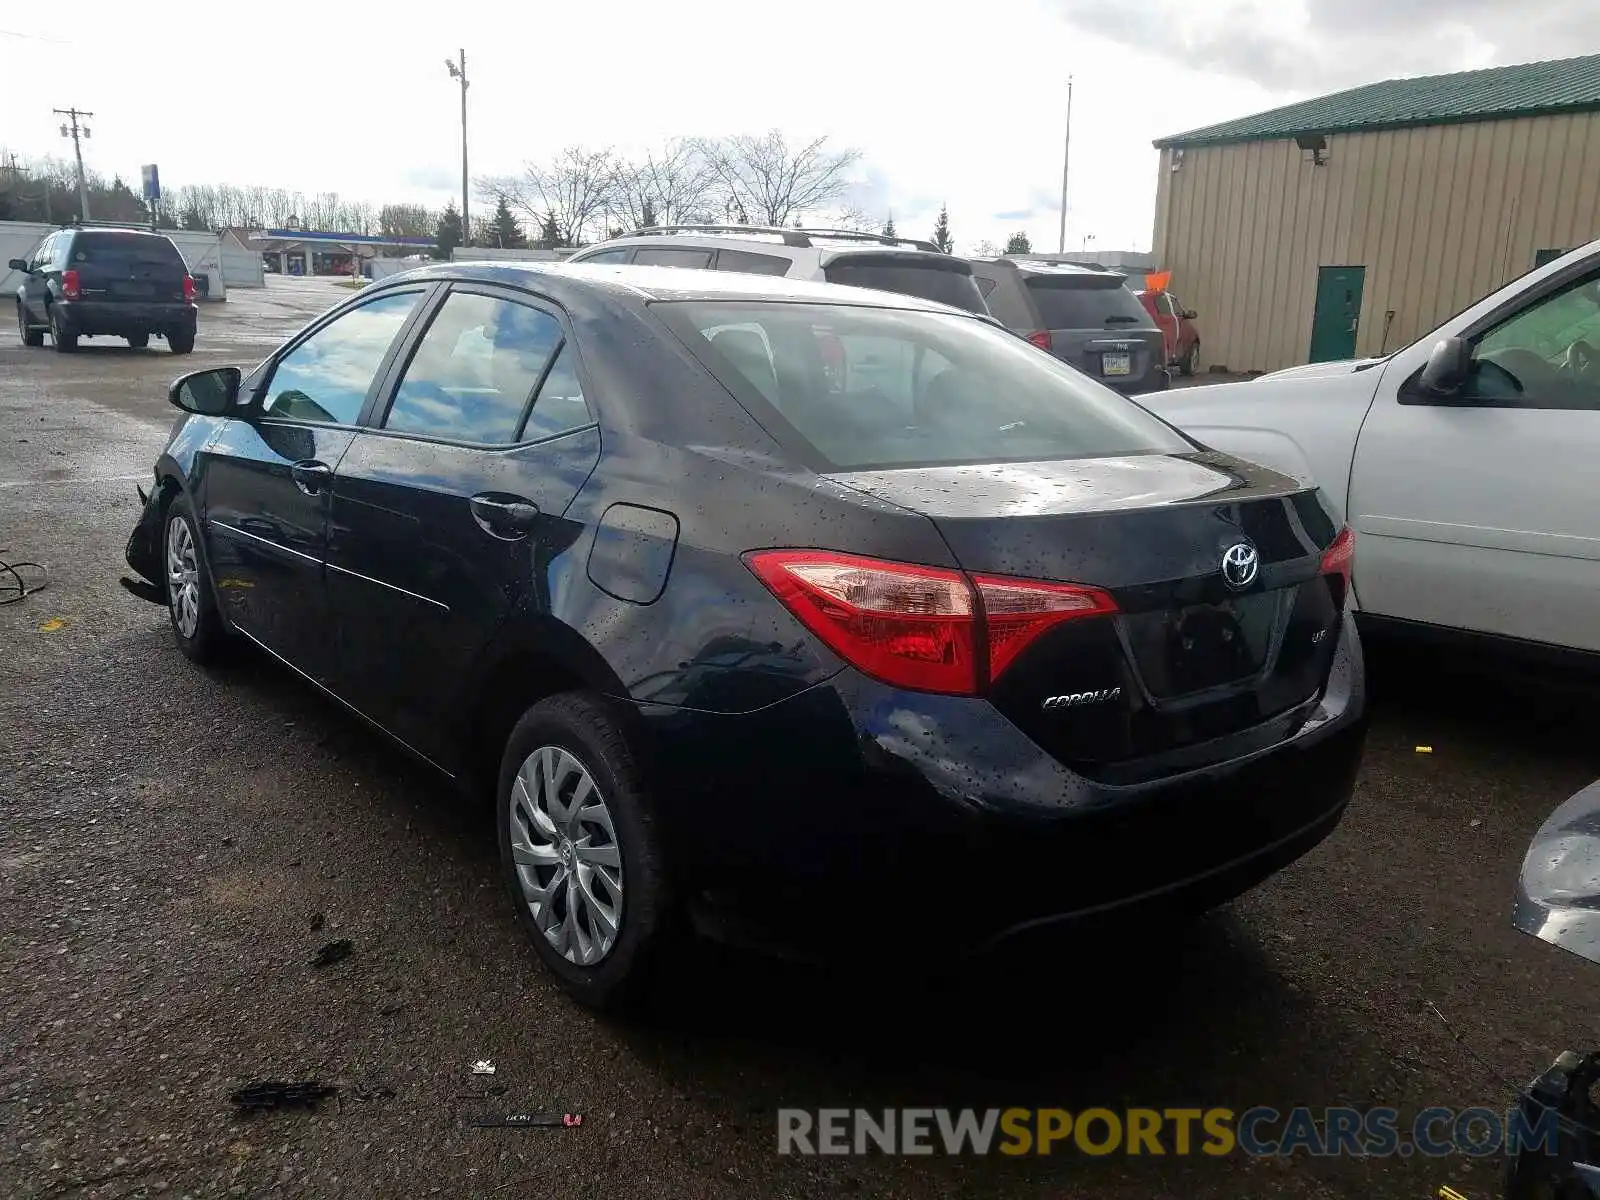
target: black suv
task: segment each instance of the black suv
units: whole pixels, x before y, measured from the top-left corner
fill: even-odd
[[[1105,384],[1127,395],[1170,388],[1163,334],[1120,273],[1085,266],[1000,259],[971,259],[973,278],[995,318],[1036,345]]]
[[[75,352],[79,338],[106,335],[125,338],[136,349],[147,345],[151,335],[165,338],[173,354],[188,354],[193,350],[197,325],[195,284],[178,249],[168,237],[154,232],[106,228],[67,228],[46,237],[28,260],[11,259],[8,266],[26,275],[16,295],[18,329],[25,346],[41,347],[47,329],[57,352]]]

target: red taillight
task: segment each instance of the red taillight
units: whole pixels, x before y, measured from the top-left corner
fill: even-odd
[[[195,301],[196,288],[195,281],[191,275],[185,274],[183,281],[183,297],[186,303]]]
[[[1042,350],[1050,351],[1052,347],[1051,336],[1047,329],[1029,334],[1027,338],[1029,342]]]
[[[1328,547],[1322,557],[1320,570],[1323,575],[1338,575],[1344,580],[1344,591],[1348,592],[1352,578],[1355,537],[1352,529],[1346,526]]]
[[[785,606],[832,650],[861,671],[889,684],[914,690],[964,695],[977,694],[1042,633],[1063,620],[1115,611],[1115,602],[1101,591],[1068,585],[993,577],[969,578],[961,571],[891,562],[825,551],[777,550],[747,554],[746,563]]]
[[[61,280],[62,291],[64,298],[72,300],[78,299],[80,294],[79,272],[73,268],[62,271]]]

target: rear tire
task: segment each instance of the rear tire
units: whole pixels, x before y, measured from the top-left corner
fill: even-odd
[[[44,330],[28,325],[24,307],[19,300],[17,307],[17,317],[20,340],[24,346],[36,348],[42,346],[44,338]]]
[[[72,353],[78,350],[78,334],[63,327],[56,310],[52,308],[49,315],[49,326],[53,347],[59,353]]]
[[[1192,377],[1198,372],[1200,343],[1194,342],[1188,352],[1178,364],[1180,374],[1185,377]]]
[[[180,493],[167,506],[162,525],[161,558],[169,619],[179,649],[186,657],[199,664],[215,663],[223,656],[227,638],[212,590],[191,502]]]
[[[606,701],[589,693],[566,693],[545,699],[529,709],[510,733],[501,763],[496,806],[503,879],[521,925],[542,961],[569,994],[589,1008],[612,1011],[640,1003],[655,971],[681,934],[660,840],[639,765]]]
[[[136,349],[147,348],[150,334],[146,333],[136,335],[129,335],[126,340],[131,348]]]
[[[192,352],[195,342],[195,333],[191,331],[180,331],[174,330],[168,334],[167,339],[170,351],[174,354],[181,355],[186,355]]]

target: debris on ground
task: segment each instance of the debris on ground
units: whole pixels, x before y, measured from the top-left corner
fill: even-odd
[[[496,1071],[496,1067],[492,1061],[486,1059],[477,1061],[472,1064],[471,1069],[472,1074],[477,1075],[494,1075]]]
[[[349,958],[353,953],[353,942],[349,939],[336,939],[323,945],[312,958],[311,965],[315,968],[324,968]]]
[[[312,914],[309,920],[309,924],[311,931],[315,932],[323,929],[325,924],[325,916],[322,912],[317,912]]]
[[[230,1101],[240,1109],[248,1112],[273,1110],[285,1108],[315,1108],[321,1101],[337,1094],[339,1090],[337,1086],[313,1080],[306,1081],[257,1080],[246,1084],[230,1093]]]
[[[510,1113],[468,1118],[467,1125],[478,1128],[579,1128],[583,1122],[583,1113]]]

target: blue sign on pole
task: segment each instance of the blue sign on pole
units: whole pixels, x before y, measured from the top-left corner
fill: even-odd
[[[147,203],[153,203],[161,198],[158,169],[157,164],[147,164],[142,166],[143,196]]]

